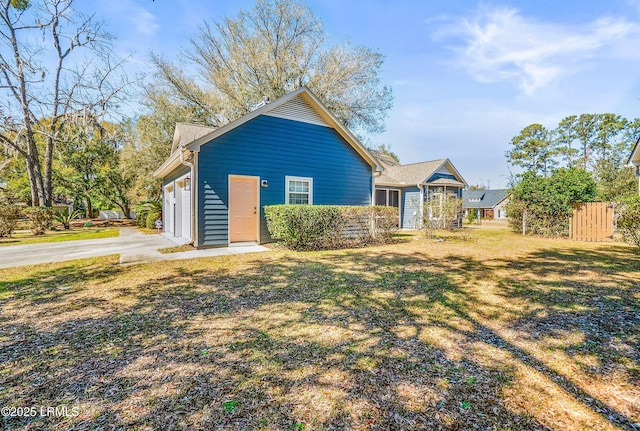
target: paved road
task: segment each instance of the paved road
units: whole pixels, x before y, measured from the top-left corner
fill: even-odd
[[[14,267],[95,257],[120,254],[120,263],[128,264],[152,261],[186,259],[252,252],[267,251],[267,249],[258,245],[201,250],[163,254],[159,253],[156,249],[177,246],[173,242],[161,235],[153,234],[145,235],[132,228],[121,228],[119,237],[100,239],[31,244],[0,247],[0,268]]]

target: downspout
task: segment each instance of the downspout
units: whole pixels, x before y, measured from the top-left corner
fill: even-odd
[[[184,154],[186,151],[184,145],[181,145],[180,152],[180,163],[190,168],[190,179],[191,185],[190,189],[191,195],[191,240],[190,244],[195,246],[196,234],[196,216],[197,212],[195,195],[196,197],[196,189],[197,183],[196,172],[194,164],[184,159]],[[191,155],[194,153],[190,151]]]

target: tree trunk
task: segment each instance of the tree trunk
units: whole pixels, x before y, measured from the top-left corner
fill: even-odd
[[[87,196],[85,197],[86,205],[86,218],[93,218],[93,211],[91,199],[91,198]]]
[[[30,153],[25,158],[25,160],[28,176],[30,183],[32,202],[32,206],[40,206],[44,205],[44,197],[43,188],[42,177],[39,164],[37,158],[38,157],[34,158]]]
[[[29,158],[25,158],[25,163],[31,190],[31,206],[39,206],[39,201],[35,176],[32,167],[29,162],[30,162]]]
[[[46,141],[44,176],[43,183],[44,206],[51,207],[53,204],[52,181],[52,171],[53,153],[54,143],[53,139],[49,136]]]
[[[114,203],[122,210],[124,218],[129,219],[130,217],[130,208],[128,204],[123,204],[116,202]]]

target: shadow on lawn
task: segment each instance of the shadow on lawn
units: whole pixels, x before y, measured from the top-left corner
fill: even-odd
[[[225,269],[190,269],[187,262],[170,275],[133,286],[113,286],[120,296],[135,297],[135,304],[93,317],[70,318],[43,333],[29,325],[0,320],[1,362],[13,364],[11,370],[0,373],[0,404],[81,405],[95,410],[76,419],[37,418],[33,425],[63,430],[67,427],[165,429],[295,429],[297,422],[313,429],[547,429],[503,394],[515,378],[515,371],[497,355],[491,364],[472,355],[471,346],[481,344],[512,357],[543,374],[609,423],[631,429],[630,420],[610,406],[583,391],[567,376],[559,375],[529,353],[504,339],[473,315],[485,299],[465,286],[492,278],[496,268],[509,267],[513,262],[499,262],[498,267],[453,256],[438,260],[423,254],[374,253],[366,249],[330,254],[288,255],[286,261],[255,260],[242,274],[231,274]],[[20,282],[16,299],[28,305],[45,306],[44,320],[69,308],[68,298],[47,291],[69,280],[82,281],[83,277],[105,281],[137,271],[135,267],[88,271],[82,268],[67,267]],[[574,260],[561,251],[528,256],[526,265],[513,271],[554,271],[562,262],[600,269],[602,255],[589,252]],[[505,296],[541,304],[550,311],[557,305],[553,296],[532,298],[534,287],[514,288],[508,279],[502,292]],[[512,326],[543,325],[545,319],[531,312],[509,322]],[[97,306],[93,297],[74,300],[74,309]],[[614,258],[604,269],[622,278]],[[31,420],[11,419],[4,426],[24,426]],[[571,310],[572,315],[587,319],[590,312]],[[572,292],[584,292],[584,283],[573,283]],[[35,283],[31,294],[22,291],[30,283]],[[587,294],[590,300],[597,296],[596,287]],[[627,308],[626,298],[619,306]]]

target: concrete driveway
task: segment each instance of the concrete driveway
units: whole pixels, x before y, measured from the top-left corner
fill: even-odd
[[[121,228],[119,237],[100,239],[68,241],[61,242],[30,244],[0,247],[0,268],[4,268],[64,261],[119,254],[121,264],[128,264],[166,260],[176,260],[256,252],[269,251],[265,247],[254,245],[200,250],[163,254],[156,251],[160,248],[173,247],[178,245],[162,235],[153,234],[145,235],[132,228]]]

